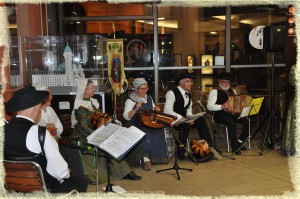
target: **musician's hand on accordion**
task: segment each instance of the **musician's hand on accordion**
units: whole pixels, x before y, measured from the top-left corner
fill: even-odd
[[[221,105],[222,110],[227,111],[228,110],[230,106],[229,101],[225,102],[225,103]]]

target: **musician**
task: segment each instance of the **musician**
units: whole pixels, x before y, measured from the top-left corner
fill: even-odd
[[[130,124],[135,126],[147,134],[143,138],[140,144],[141,150],[143,157],[142,163],[144,163],[143,168],[145,170],[151,170],[151,162],[160,163],[165,163],[168,157],[167,152],[167,147],[165,137],[164,129],[151,128],[146,126],[141,123],[139,116],[139,111],[146,110],[153,110],[160,111],[160,108],[154,104],[151,96],[147,94],[148,88],[148,84],[144,78],[136,78],[133,82],[133,88],[134,92],[131,93],[129,97],[125,102],[125,106],[123,116]]]
[[[47,91],[49,92],[49,96],[44,103],[42,107],[42,112],[40,120],[37,125],[44,126],[49,130],[53,137],[58,138],[56,137],[60,137],[60,136],[63,131],[63,126],[59,119],[57,115],[51,106],[52,96],[51,90],[43,83],[37,83],[33,85],[36,89],[37,90],[43,91]],[[51,131],[52,129],[52,133]]]
[[[164,112],[175,116],[178,118],[189,118],[192,114],[192,104],[191,93],[190,95],[192,85],[195,78],[191,73],[181,73],[179,77],[176,81],[178,85],[175,89],[169,90],[166,94],[166,100],[164,108]],[[215,146],[210,135],[205,119],[203,117],[199,117],[194,123],[190,124],[181,124],[179,128],[176,129],[179,131],[179,139],[181,143],[185,146],[186,144],[190,129],[192,125],[197,128],[198,133],[200,138],[205,139],[210,146]],[[178,147],[177,154],[178,158],[182,160],[186,159],[185,152],[184,148]]]
[[[77,79],[77,92],[71,119],[73,124],[75,128],[74,132],[74,136],[79,136],[79,144],[82,148],[86,146],[87,142],[87,137],[96,129],[92,124],[91,118],[95,113],[100,111],[100,106],[98,100],[93,97],[95,89],[92,81],[82,78]],[[112,163],[110,167],[110,176],[112,181],[124,178],[124,179],[135,180],[139,180],[142,178],[135,174],[129,166],[125,160],[119,161],[112,159]],[[81,153],[81,158],[85,174],[87,176],[91,183],[96,183],[96,176],[97,178],[95,160],[93,155]],[[107,170],[106,159],[102,157],[97,158],[99,171],[98,176],[98,180],[100,184],[107,182]],[[100,155],[104,154],[101,150]]]
[[[49,97],[45,100],[43,104],[41,113],[41,117],[38,123],[38,125],[46,127],[49,131],[51,135],[55,138],[57,142],[59,142],[58,138],[59,138],[63,131],[63,126],[57,115],[52,107],[51,108],[52,94],[50,88],[43,83],[37,83],[33,85],[36,89],[36,90],[49,92]],[[72,172],[71,171],[71,176],[81,176],[84,178],[86,178],[83,171],[82,164],[78,149],[74,149],[70,147],[67,145],[59,144],[59,150],[61,154],[65,160],[68,164]]]
[[[233,115],[227,111],[229,107],[228,96],[233,94],[230,87],[230,84],[233,78],[231,74],[227,72],[222,72],[218,77],[219,87],[215,88],[209,93],[207,106],[208,110],[212,111],[213,117],[215,122],[227,125],[232,151],[239,156],[241,153],[240,149],[243,150],[247,150],[243,147],[243,142],[247,139],[248,135],[249,124],[246,117],[238,119],[238,115]],[[237,138],[236,123],[240,123],[243,124],[243,128],[239,138]]]
[[[6,111],[11,112],[16,112],[17,116],[5,125],[4,158],[8,160],[14,160],[18,158],[18,160],[29,160],[37,162],[41,166],[46,184],[47,189],[51,192],[56,193],[60,193],[69,192],[75,189],[80,192],[85,192],[88,185],[88,181],[80,176],[70,176],[70,170],[67,163],[63,158],[59,151],[58,144],[50,134],[50,133],[47,129],[44,138],[44,145],[41,144],[39,140],[38,129],[37,123],[40,119],[43,101],[49,97],[49,92],[45,91],[38,91],[32,86],[23,88],[15,92],[13,96],[5,105]]]

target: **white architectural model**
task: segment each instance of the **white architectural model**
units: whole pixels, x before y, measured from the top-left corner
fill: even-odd
[[[85,76],[81,64],[76,65],[72,63],[73,54],[71,49],[67,43],[67,45],[64,50],[63,57],[64,55],[65,62],[60,65],[65,65],[65,70],[64,74],[61,72],[42,72],[38,74],[32,74],[32,84],[34,84],[40,82],[44,83],[48,86],[76,86],[77,84],[76,78],[80,77],[84,78]],[[20,76],[11,74],[11,85],[19,85],[20,81]]]

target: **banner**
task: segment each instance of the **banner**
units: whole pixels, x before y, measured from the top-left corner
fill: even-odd
[[[108,39],[107,44],[107,51],[108,71],[108,77],[112,88],[117,95],[120,95],[125,79],[124,64],[124,56],[123,39]]]

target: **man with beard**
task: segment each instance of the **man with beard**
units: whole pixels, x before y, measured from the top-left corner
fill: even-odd
[[[214,121],[218,123],[225,124],[228,129],[228,133],[230,140],[232,151],[234,154],[239,155],[241,154],[240,150],[246,150],[246,148],[242,146],[244,141],[247,139],[249,126],[247,118],[245,117],[238,119],[238,115],[234,115],[228,112],[229,104],[228,99],[228,95],[232,95],[232,91],[230,87],[230,81],[233,79],[231,74],[227,72],[222,72],[218,77],[219,87],[212,90],[209,94],[208,98],[207,109],[211,111],[213,115]],[[240,123],[243,124],[243,128],[239,138],[237,138],[236,123]]]

